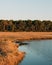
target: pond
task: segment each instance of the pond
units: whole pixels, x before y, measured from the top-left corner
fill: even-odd
[[[33,41],[24,41],[29,44],[27,45],[23,45],[19,47],[19,50],[26,52],[25,58],[23,60],[19,65],[52,65],[52,40],[37,40]]]

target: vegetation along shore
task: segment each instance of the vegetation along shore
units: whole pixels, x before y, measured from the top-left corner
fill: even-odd
[[[30,31],[35,32],[51,32],[52,30],[52,21],[48,20],[42,20],[44,21],[38,20],[14,20],[16,21],[12,20],[0,20],[0,31],[3,32],[7,32],[5,31],[10,32],[24,32],[22,31],[28,32],[32,32]]]

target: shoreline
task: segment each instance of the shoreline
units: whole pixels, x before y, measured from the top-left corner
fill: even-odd
[[[5,52],[7,54],[6,57],[5,56],[3,61],[2,53],[0,57],[0,59],[2,59],[2,62],[0,62],[1,63],[0,65],[4,65],[6,63],[6,65],[8,64],[8,65],[14,65],[14,63],[18,65],[21,61],[23,61],[23,59],[24,58],[26,53],[24,52],[19,51],[18,47],[20,46],[18,44],[16,44],[12,41],[19,40],[19,41],[26,41],[26,40],[46,40],[46,39],[50,39],[51,40],[52,39],[52,32],[0,32],[0,48],[3,49],[2,51]],[[5,43],[5,47],[4,44],[1,44],[1,43]],[[9,61],[9,63],[7,63]],[[10,50],[8,51],[8,50]],[[6,61],[8,61],[6,62]],[[3,48],[4,48],[4,49]],[[8,60],[7,59],[8,59]],[[3,63],[3,64],[2,64]]]
[[[25,56],[25,52],[19,51],[18,46],[19,48],[19,45],[12,42],[13,41],[7,40],[0,40],[0,65],[17,65],[22,61]]]

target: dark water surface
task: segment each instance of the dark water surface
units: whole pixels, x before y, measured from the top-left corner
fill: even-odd
[[[25,41],[30,44],[26,45],[24,45],[19,47],[20,50],[26,52],[26,55],[24,59],[19,65],[52,65],[52,40],[37,40],[39,41],[36,40],[34,41]]]

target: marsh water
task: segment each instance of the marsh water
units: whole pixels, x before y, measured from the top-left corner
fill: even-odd
[[[52,65],[52,40],[37,40],[33,41],[24,41],[29,44],[28,45],[24,45],[19,47],[20,50],[26,52],[25,58],[23,60],[19,65]]]

